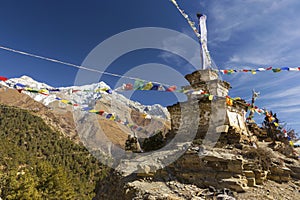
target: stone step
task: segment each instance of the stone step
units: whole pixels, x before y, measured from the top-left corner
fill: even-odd
[[[248,184],[248,183],[247,179],[230,178],[228,179],[224,179],[219,182],[219,186],[224,188],[228,188],[237,192],[244,192],[249,188],[247,184]]]
[[[243,171],[243,174],[248,178],[255,178],[255,173],[253,171],[247,170],[248,171]]]

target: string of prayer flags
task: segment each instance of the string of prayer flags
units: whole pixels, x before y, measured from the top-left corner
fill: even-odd
[[[71,101],[64,99],[62,99],[58,97],[54,98],[58,101],[59,101],[65,104],[75,106],[79,106],[79,104],[73,103]]]
[[[145,130],[141,127],[133,124],[131,124],[126,120],[127,121],[122,121],[118,116],[112,113],[108,113],[103,110],[96,110],[92,108],[88,107],[82,107],[81,110],[84,111],[95,114],[99,115],[103,117],[108,120],[113,121],[114,121],[121,124],[126,126],[132,130],[140,131]],[[57,100],[63,103],[74,106],[81,106],[77,104],[73,104],[71,101],[59,98],[60,97],[56,97],[56,101]],[[143,114],[144,119],[151,119],[151,116],[147,114]]]
[[[75,89],[71,89],[71,92],[70,93],[85,92],[100,93],[105,93],[112,94],[113,91],[109,88],[98,88],[94,90],[85,90]]]
[[[136,89],[145,90],[154,90],[170,92],[178,92],[186,94],[203,95],[211,101],[219,97],[210,94],[205,91],[201,90],[201,89],[196,91],[192,89],[188,90],[180,89],[182,90],[175,90],[178,88],[175,86],[165,86],[161,84],[149,82],[146,82],[142,80],[136,80],[134,84],[130,83],[125,84],[120,88],[115,90],[132,90]],[[58,89],[34,89],[26,86],[26,85],[19,83],[14,84],[14,88],[20,92],[24,91],[46,95],[49,95],[49,91],[61,91]],[[226,98],[226,105],[232,106],[234,101],[242,99],[240,97],[232,98],[228,96]],[[69,105],[75,106],[79,106],[79,105],[68,100],[62,99],[57,97],[56,100]],[[249,109],[253,109],[256,113],[261,114],[266,114],[266,111],[257,107],[252,108],[250,104],[248,104]],[[112,94],[112,90],[108,88],[98,88],[92,92],[104,92]],[[102,115],[106,114],[103,112],[97,111],[87,107],[85,108],[81,108],[85,111],[89,111],[90,113],[94,113]],[[258,71],[264,71],[273,70],[271,66],[270,68],[259,68]],[[146,119],[151,119],[150,115],[146,114],[142,116]],[[111,120],[115,120],[115,116],[109,115]],[[291,69],[287,67],[285,67],[280,70],[289,70]],[[79,90],[73,90],[72,93],[81,91]],[[230,71],[231,73],[236,71]],[[6,80],[5,78],[1,80]],[[296,69],[300,70],[300,68]]]
[[[51,93],[56,92],[60,92],[61,90],[62,89],[54,88],[50,88],[34,89],[27,86],[23,84],[19,83],[16,83],[12,86],[20,92],[25,91],[35,93],[39,93],[45,95],[49,95]],[[87,90],[71,89],[70,88],[69,93],[85,92],[101,93],[105,93],[112,94],[113,91],[109,88],[98,88],[94,90]]]
[[[23,91],[25,91],[33,93],[37,93],[48,96],[49,95],[49,91],[46,89],[35,89],[27,87],[23,88],[19,88],[21,89],[16,88],[14,89],[18,89],[16,90],[20,93]]]
[[[197,37],[197,38],[201,39],[201,36],[195,25],[195,21],[194,23],[190,18],[184,11],[184,10],[181,9],[176,1],[177,0],[171,0],[171,1],[175,6],[177,9],[181,14],[187,21],[189,25],[193,30],[195,33]]]
[[[201,90],[195,91],[191,89],[189,90],[183,90],[185,89],[177,90],[177,86],[165,86],[161,84],[149,82],[146,82],[142,80],[136,80],[134,85],[130,83],[125,84],[120,88],[123,90],[132,90],[136,89],[143,90],[159,90],[169,92],[180,92],[186,94],[192,94],[203,95],[211,101],[217,98],[225,98],[209,94],[208,92]],[[82,110],[91,113],[97,114],[109,120],[117,122],[122,124],[128,127],[133,130],[137,130],[139,131],[143,130],[143,128],[125,121],[123,121],[116,115],[112,113],[108,113],[102,110],[96,110],[89,107],[84,107],[65,99],[57,97],[55,99],[65,104],[73,106],[80,106]],[[34,89],[23,84],[19,83],[15,83],[14,85],[8,84],[13,87],[20,92],[25,91],[47,95],[51,92],[57,92],[61,89],[47,89],[49,88],[41,89]],[[268,117],[268,121],[276,127],[282,129],[279,124],[275,117],[271,113],[264,109],[261,109],[256,106],[252,107],[249,103],[247,105],[249,109],[254,111],[259,114],[264,114]],[[249,72],[253,73],[259,71],[267,71],[272,70],[273,72],[288,71],[300,71],[300,67],[298,68],[291,68],[287,67],[277,68],[267,67],[269,68],[259,68],[256,70],[241,70],[244,72]],[[241,97],[232,98],[226,95],[226,104],[232,107],[234,101],[241,100]],[[112,94],[112,90],[108,88],[99,88],[93,91],[88,89],[89,92],[104,92]],[[151,116],[146,113],[142,114],[144,119],[151,119]],[[228,73],[232,73],[239,72],[236,70],[224,70],[224,72]],[[0,81],[4,81],[9,80],[1,75],[0,77]],[[72,93],[81,91],[79,90],[73,90]]]
[[[300,71],[300,67],[282,67],[278,68],[269,67],[265,68],[249,69],[231,69],[217,70],[223,74],[229,75],[232,74],[236,73],[245,72],[245,73],[249,72],[253,74],[256,74],[258,72],[262,72],[271,71],[275,73],[281,72],[284,71]]]
[[[134,84],[130,83],[124,84],[120,87],[114,90],[119,92],[123,91],[140,90],[148,90],[146,91],[153,90],[157,91],[174,92],[179,92],[175,89],[177,89],[177,86],[166,86],[161,84],[150,82],[146,82],[142,80],[135,80]]]
[[[50,89],[46,88],[40,89],[36,89],[32,88],[20,83],[16,83],[13,85],[13,89],[14,87],[20,94],[23,91],[25,91],[33,93],[37,93],[42,94],[47,96],[51,93],[49,92],[55,92],[53,91],[57,92],[61,90],[57,89]]]
[[[49,95],[49,89],[35,89],[28,87],[25,85],[20,83],[16,83],[15,85],[14,83],[14,88],[16,89],[20,92],[25,91],[33,93],[37,93],[45,95]],[[104,116],[108,119],[112,121],[116,121],[121,122],[121,121],[118,117],[113,114],[110,114],[103,111],[94,110],[94,109],[87,107],[82,108],[83,111],[87,111],[91,113],[100,114],[98,115]],[[54,99],[62,103],[73,106],[80,106],[79,104],[73,103],[71,101],[57,97]],[[111,94],[112,94],[112,90],[109,88],[98,88],[95,90],[91,92],[105,92]],[[80,90],[73,90],[72,93],[82,91]],[[53,89],[50,91],[61,91],[58,89]],[[146,117],[149,118],[149,116]],[[90,93],[90,90],[89,91]]]
[[[103,110],[97,110],[87,107],[86,107],[81,110],[85,111],[89,111],[87,112],[97,114],[103,117],[108,120],[116,122],[126,126],[132,130],[140,131],[144,130],[143,128],[139,126],[134,124],[130,124],[126,119],[126,121],[122,121],[118,116],[112,113],[108,113]],[[151,119],[151,116],[147,114],[146,114],[144,118],[147,119]]]
[[[203,64],[202,68],[205,69],[206,69],[212,66],[212,60],[209,54],[209,52],[207,46],[207,35],[206,20],[206,16],[201,14],[197,14],[197,16],[199,19],[199,25],[201,30],[198,30],[195,25],[195,21],[194,23],[187,14],[181,9],[176,1],[177,0],[171,0],[171,1],[175,6],[177,9],[181,14],[187,21],[189,25],[192,29],[196,35],[202,48],[202,58]]]

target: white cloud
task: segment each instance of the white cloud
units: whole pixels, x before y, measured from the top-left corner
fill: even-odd
[[[300,112],[300,108],[287,108],[283,109],[280,109],[280,113],[290,113],[288,114],[299,113]]]
[[[271,92],[264,95],[264,99],[273,99],[282,98],[287,98],[291,99],[291,98],[295,99],[296,98],[300,98],[300,92],[299,94],[300,86],[295,86],[295,87],[287,89],[287,88],[276,89]],[[286,100],[288,99],[284,99]]]
[[[295,45],[300,43],[300,14],[298,11],[300,7],[300,1],[296,0],[246,0],[242,1],[232,0],[226,0],[222,1],[211,1],[207,7],[212,18],[210,26],[210,45],[222,49],[228,49],[232,53],[226,52],[229,56],[226,64],[240,64],[244,63],[256,65],[281,64],[294,64],[299,61],[288,55],[299,55],[300,51]]]
[[[162,52],[159,56],[166,61],[166,62],[175,64],[175,65],[183,67],[183,65],[186,65],[186,62],[191,62],[189,63],[193,65],[194,69],[195,70],[201,68],[200,52],[200,48],[198,43],[191,35],[190,37],[189,31],[185,30],[182,31],[183,34],[178,34],[177,36],[171,37],[168,38],[163,41],[163,44],[164,48],[169,49],[170,52]],[[185,61],[184,61],[177,56],[186,56],[187,60]]]

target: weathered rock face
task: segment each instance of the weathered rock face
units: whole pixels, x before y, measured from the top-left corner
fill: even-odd
[[[190,150],[187,152],[179,159],[172,164],[167,167],[159,172],[159,176],[167,175],[171,172],[173,176],[182,182],[186,183],[190,183],[198,186],[204,188],[211,186],[219,188],[228,188],[239,192],[243,192],[247,187],[247,181],[246,176],[243,176],[243,167],[245,160],[240,156],[226,152],[221,149],[203,151],[196,148],[195,150]]]
[[[221,190],[227,188],[232,191],[240,192],[244,192],[257,185],[265,185],[268,180],[273,180],[280,183],[284,183],[293,179],[299,181],[299,161],[296,160],[270,154],[271,148],[263,152],[253,147],[245,146],[244,150],[234,149],[215,148],[205,150],[196,146],[187,149],[189,150],[176,161],[168,166],[155,172],[151,168],[151,161],[146,165],[140,164],[137,168],[137,172],[127,176],[114,172],[110,173],[99,185],[96,199],[102,200],[119,199],[204,199],[225,196],[230,199],[235,199],[225,194],[221,194],[216,196],[204,196],[205,191],[212,195],[216,194],[215,190],[207,189],[212,187]],[[256,162],[266,155],[270,155],[270,167],[265,166],[262,162]],[[253,153],[253,158],[244,155],[245,151],[252,155]],[[278,160],[283,160],[284,163],[277,163]],[[259,151],[265,154],[265,155],[260,154]]]
[[[268,179],[273,180],[277,182],[281,182],[279,183],[285,182],[289,182],[287,181],[291,180],[290,173],[291,175],[291,170],[289,168],[280,166],[278,166],[274,165],[270,167],[270,173],[268,175]]]

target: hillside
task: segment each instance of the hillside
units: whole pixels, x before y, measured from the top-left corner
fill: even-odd
[[[1,118],[1,147],[0,151],[3,159],[0,164],[1,168],[1,179],[5,184],[1,185],[0,192],[0,196],[4,199],[17,199],[22,196],[26,199],[56,199],[58,195],[63,199],[90,199],[95,195],[94,191],[97,181],[105,176],[106,167],[99,165],[94,157],[89,154],[85,147],[81,146],[80,135],[77,131],[74,119],[73,106],[69,105],[64,105],[55,99],[55,97],[68,98],[84,104],[96,97],[88,95],[91,93],[69,93],[70,88],[61,88],[62,92],[57,93],[46,96],[38,94],[26,92],[18,92],[13,86],[9,87],[5,85],[0,87]],[[142,115],[145,106],[139,104],[131,101],[122,96],[114,95],[116,96],[102,96],[101,101],[97,101],[95,107],[110,112],[116,113],[122,118],[127,119],[140,126],[147,127],[149,132],[154,132],[157,128],[166,131],[170,128],[170,124],[160,117],[153,119],[144,119]],[[108,138],[115,144],[125,149],[125,143],[129,133],[131,132],[129,128],[99,116],[98,122],[104,130]],[[52,87],[45,84],[37,82],[27,76],[13,80],[35,87]],[[148,112],[155,115],[166,117],[160,106],[154,106],[154,110],[149,107]],[[76,89],[93,89],[100,85],[90,85],[92,86],[76,87]],[[8,164],[7,160],[11,160]]]
[[[72,113],[68,110],[58,111],[49,109],[49,108],[41,103],[36,101],[29,96],[25,94],[20,93],[16,90],[5,87],[1,87],[0,90],[0,103],[7,105],[12,106],[18,107],[27,110],[32,111],[32,114],[37,115],[44,119],[46,123],[55,129],[61,132],[66,136],[72,138],[78,142],[78,138]]]
[[[88,151],[83,146],[76,144],[51,128],[39,117],[26,110],[1,104],[0,109],[0,150],[1,154],[0,163],[0,177],[1,181],[0,190],[0,197],[3,199],[58,199],[91,199],[94,195],[94,189],[98,180],[104,175],[106,171]]]
[[[15,88],[25,89],[16,85],[23,85],[27,87],[36,89],[53,88],[52,86],[36,81],[30,77],[26,76],[21,76],[23,77],[9,79],[6,83],[0,82],[3,85],[0,89],[0,103],[2,103],[34,111],[38,115],[44,119],[47,124],[61,132],[65,135],[78,143],[83,133],[77,132],[76,121],[74,118],[74,111],[78,111],[84,107],[90,107],[100,109],[108,112],[117,114],[120,119],[124,120],[128,120],[129,123],[136,124],[145,128],[145,131],[152,134],[158,130],[161,130],[166,133],[170,128],[169,114],[166,108],[159,105],[146,106],[131,100],[116,92],[109,94],[105,92],[99,92],[99,89],[109,89],[110,87],[103,82],[87,85],[55,88],[58,90],[47,95],[31,92],[24,90],[20,93]],[[119,124],[113,121],[107,120],[102,117],[99,117],[99,123],[105,132],[106,136],[111,139],[112,142],[124,149],[125,142],[128,136],[132,131],[127,127]],[[64,99],[80,106],[74,106],[63,103],[56,98]],[[144,113],[151,116],[151,120],[143,118]],[[140,134],[140,137],[148,137],[149,135]]]

